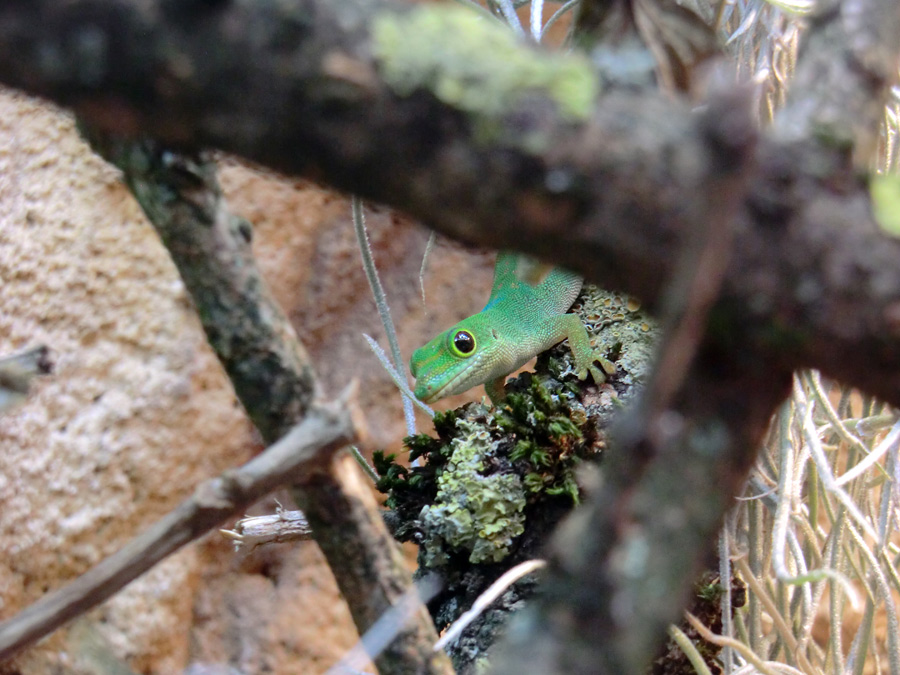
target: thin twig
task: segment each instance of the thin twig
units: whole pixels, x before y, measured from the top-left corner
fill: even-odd
[[[342,657],[340,661],[327,671],[325,675],[340,675],[348,669],[357,669],[363,667],[367,661],[376,659],[381,652],[399,635],[406,624],[415,614],[423,604],[429,602],[443,587],[437,575],[429,575],[409,588],[401,598],[376,621],[350,650]]]
[[[394,365],[398,378],[405,379],[406,373],[405,363],[401,353],[395,327],[385,293],[378,274],[366,228],[362,202],[358,196],[354,195],[351,199],[352,218],[364,269],[372,294],[388,340]],[[406,425],[407,435],[414,435],[416,430],[412,396],[401,391],[404,414]]]
[[[731,581],[732,573],[731,569],[729,533],[730,528],[726,525],[722,529],[719,536],[719,571],[720,583],[724,591],[721,604],[722,628],[725,637],[733,639],[732,600],[732,585]],[[733,654],[730,648],[724,648],[721,657],[724,669],[724,675],[732,675],[733,667]],[[728,518],[732,518],[736,515],[732,513]]]
[[[848,430],[831,404],[828,396],[822,386],[820,374],[816,371],[804,371],[803,378],[815,395],[816,404],[825,414],[832,426],[839,436],[859,453],[864,456],[870,452],[863,442]]]
[[[525,33],[517,14],[512,0],[496,0],[497,5],[499,6],[506,22],[516,35],[521,37],[525,37]]]
[[[713,675],[697,648],[684,632],[674,624],[669,627],[669,635],[676,643],[688,659],[693,667],[697,675]],[[731,675],[730,668],[725,674]]]
[[[403,394],[408,396],[412,402],[430,417],[434,417],[434,411],[424,403],[417,399],[402,378],[402,377],[394,368],[384,351],[377,342],[372,337],[367,334],[362,334],[369,346],[389,375],[394,383]]]
[[[835,479],[835,486],[841,486],[859,477],[878,462],[887,452],[896,452],[900,441],[900,422],[896,422],[889,433],[878,446],[869,452],[867,456],[850,469],[840,476]]]
[[[802,426],[803,434],[819,472],[820,478],[826,490],[835,496],[847,510],[848,513],[865,532],[876,541],[880,542],[880,538],[874,528],[868,521],[846,491],[836,485],[834,477],[812,421],[812,408],[798,383],[795,380],[794,393],[796,399],[802,403],[804,412],[802,414],[803,419]]]
[[[814,675],[815,671],[805,655],[797,650],[797,643],[792,631],[783,618],[782,614],[761,582],[751,571],[744,558],[738,558],[736,563],[745,581],[750,587],[752,591],[759,599],[769,614],[778,632],[778,635],[790,651],[795,655],[802,670],[809,675]]]
[[[510,586],[523,577],[545,566],[546,562],[542,560],[528,560],[517,565],[507,571],[478,596],[470,608],[452,624],[434,646],[435,651],[440,650],[457,638],[485,609],[506,591]]]
[[[887,580],[879,565],[875,556],[863,540],[859,532],[852,524],[848,527],[848,531],[857,544],[859,549],[870,565],[870,572],[876,583],[877,595],[880,595],[885,605],[887,617],[887,633],[888,653],[892,673],[900,673],[900,622]]]
[[[728,647],[733,649],[739,653],[758,670],[761,675],[775,675],[774,671],[769,668],[766,663],[744,644],[734,639],[716,635],[711,631],[695,616],[689,612],[686,612],[686,617],[689,622],[705,640],[722,647]],[[805,675],[812,675],[809,672]]]
[[[579,4],[582,0],[569,0],[557,10],[543,26],[541,34],[541,39],[549,29],[553,25],[567,13]]]
[[[364,473],[376,484],[379,479],[379,475],[356,446],[351,446],[350,449],[351,454]]]
[[[427,306],[425,290],[425,275],[428,261],[436,240],[436,233],[431,232],[426,243],[422,258],[419,274],[419,283],[422,300],[423,308],[427,316]]]
[[[542,28],[543,10],[544,4],[543,0],[531,0],[530,11],[530,33],[533,40],[538,43],[541,41],[542,33]]]

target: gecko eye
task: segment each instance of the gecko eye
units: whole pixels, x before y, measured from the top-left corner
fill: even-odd
[[[476,347],[476,342],[474,336],[468,331],[464,330],[460,330],[453,336],[452,343],[452,347],[455,354],[459,356],[466,357],[473,353]]]

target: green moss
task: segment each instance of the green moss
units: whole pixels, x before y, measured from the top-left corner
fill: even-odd
[[[374,53],[387,84],[401,96],[407,96],[418,90],[427,90],[442,101],[473,115],[479,130],[489,133],[495,130],[499,116],[510,113],[531,94],[541,93],[554,101],[561,116],[568,120],[576,121],[588,118],[598,94],[598,85],[588,62],[580,56],[555,53],[539,53],[520,42],[508,29],[466,8],[451,6],[421,6],[404,13],[380,15],[375,21],[372,30]]]
[[[399,485],[403,485],[408,477],[408,470],[402,465],[395,462],[396,454],[386,454],[381,450],[373,452],[373,465],[380,478],[375,487],[382,492],[387,493]]]
[[[604,446],[600,415],[592,411],[600,406],[578,396],[585,384],[577,380],[571,360],[564,347],[558,347],[557,367],[539,374],[524,374],[508,382],[506,399],[494,409],[475,402],[434,417],[437,438],[420,434],[405,439],[411,458],[421,458],[421,466],[408,469],[383,456],[378,459],[379,488],[387,492],[393,532],[400,541],[413,541],[420,546],[420,567],[468,568],[472,563],[490,565],[508,557],[527,527],[526,510],[560,513],[580,499],[576,471],[584,459],[596,457]],[[630,365],[640,361],[635,352],[647,349],[655,330],[646,323],[637,303],[624,296],[610,293],[598,300],[605,308],[592,313],[591,335],[600,343],[612,335],[618,347],[608,350],[616,356],[618,369],[614,377],[601,387],[591,386],[590,401],[618,401],[616,387],[623,377],[636,377],[643,373]],[[546,522],[537,518],[536,527],[546,527]]]
[[[581,426],[588,427],[588,421],[582,409],[569,405],[566,398],[550,392],[549,388],[537,378],[532,378],[527,390],[510,393],[504,402],[495,412],[497,425],[517,439],[509,455],[510,460],[520,465],[519,470],[524,476],[524,486],[529,493],[556,496],[569,495],[577,504],[579,492],[574,472],[582,457],[593,454],[594,444],[586,439]]]
[[[404,438],[403,442],[410,452],[409,459],[412,461],[440,450],[441,444],[438,440],[426,434],[418,434]],[[376,468],[381,475],[383,473],[376,464]],[[389,457],[393,459],[394,455]]]
[[[724,593],[725,589],[722,584],[717,581],[712,583],[705,583],[701,581],[697,586],[697,597],[706,602],[718,602],[721,597]]]
[[[532,440],[523,440],[518,440],[514,449],[510,454],[510,459],[514,461],[525,460],[530,462],[537,467],[549,467],[551,463],[550,455],[547,449],[543,448]]]
[[[449,410],[447,411],[437,411],[434,416],[433,421],[434,428],[442,439],[448,439],[456,434],[456,423],[461,414],[456,410]]]
[[[576,473],[583,461],[598,457],[605,445],[604,430],[613,410],[630,397],[630,387],[647,373],[656,328],[636,301],[622,294],[600,292],[595,290],[575,306],[588,325],[592,341],[615,363],[616,369],[603,385],[578,380],[565,343],[539,357],[536,373],[524,373],[506,383],[507,398],[495,409],[474,402],[434,418],[437,438],[418,435],[405,440],[411,455],[421,457],[421,466],[408,469],[406,474],[383,462],[380,470],[391,477],[388,505],[393,505],[385,518],[397,538],[419,544],[419,574],[436,567],[445,585],[440,597],[431,606],[435,623],[440,629],[457,619],[475,597],[489,586],[505,568],[519,561],[540,556],[542,544],[580,496]],[[490,632],[507,616],[506,610],[484,614],[454,649],[458,663],[473,671],[470,649]],[[504,607],[517,605],[532,592],[520,582],[504,596]]]

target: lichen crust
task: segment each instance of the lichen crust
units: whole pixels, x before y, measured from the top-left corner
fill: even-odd
[[[429,535],[424,543],[425,561],[429,567],[446,563],[443,543],[458,549],[470,551],[469,561],[473,563],[498,562],[507,555],[513,542],[524,530],[526,501],[521,479],[515,473],[483,475],[486,460],[493,451],[493,441],[484,427],[460,418],[456,423],[460,436],[452,440],[453,450],[449,464],[437,480],[438,491],[434,503],[423,507],[420,517]]]
[[[587,60],[579,55],[538,51],[521,42],[509,29],[464,7],[430,5],[417,7],[405,12],[380,15],[372,25],[372,42],[374,54],[386,83],[399,95],[407,96],[418,90],[427,90],[440,100],[474,116],[478,124],[512,112],[529,95],[545,95],[554,102],[561,117],[568,121],[582,121],[590,115],[598,95],[599,85]]]

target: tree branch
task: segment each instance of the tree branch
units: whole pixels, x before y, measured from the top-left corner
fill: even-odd
[[[132,142],[87,129],[94,148],[123,170],[127,184],[164,241],[192,297],[209,340],[228,373],[239,399],[267,441],[274,442],[292,421],[302,418],[317,387],[310,363],[286,316],[272,299],[254,261],[250,245],[251,225],[229,212],[216,178],[215,165],[206,154],[177,154],[152,141]],[[294,483],[294,497],[303,507],[313,529],[313,535],[325,555],[360,633],[364,633],[380,616],[401,599],[412,583],[396,544],[391,540],[367,484],[361,484],[361,471],[351,460],[323,464],[311,479]],[[373,661],[386,672],[413,671],[427,673],[445,673],[450,665],[445,655],[430,651],[438,636],[424,607],[420,607],[412,624]]]
[[[256,265],[251,246],[252,224],[230,212],[218,185],[216,164],[208,153],[179,153],[152,141],[137,142],[112,136],[82,124],[81,131],[96,152],[123,171],[123,178],[167,248],[194,303],[205,332],[249,417],[268,444],[274,442],[302,418],[316,394],[315,375],[307,354],[284,313],[272,297]]]
[[[746,478],[774,406],[783,399],[790,386],[791,368],[768,365],[764,372],[719,350],[711,333],[683,381],[677,364],[690,354],[690,336],[697,336],[698,303],[711,296],[701,290],[678,294],[683,281],[716,283],[716,273],[699,274],[703,249],[695,245],[699,261],[692,266],[679,265],[680,274],[674,279],[675,309],[695,307],[678,322],[680,311],[663,317],[669,328],[662,342],[660,359],[641,404],[632,408],[618,426],[615,447],[606,460],[602,490],[592,497],[585,511],[566,521],[556,537],[550,577],[539,605],[530,608],[511,631],[497,672],[512,674],[531,667],[540,673],[606,674],[646,672],[665,631],[683,607],[690,583],[701,569],[723,517]],[[846,60],[829,61],[822,54],[836,50],[852,61],[865,62],[849,45],[884,46],[876,40],[861,39],[857,26],[824,23],[811,33],[807,49],[810,59],[798,73],[800,80],[817,78],[813,94],[797,89],[777,131],[786,137],[800,129],[843,137],[843,149],[827,143],[816,149],[829,166],[846,167],[846,151],[859,143],[871,146],[880,106],[855,102],[843,108],[835,105],[834,90],[852,92],[873,77],[872,70],[848,69]],[[719,233],[706,233],[708,263],[722,271],[726,252],[715,248],[728,236],[728,222]],[[882,89],[888,81],[886,66],[880,79]],[[682,261],[693,252],[690,248],[678,253]],[[861,122],[872,127],[864,132],[854,127]],[[834,108],[823,117],[821,109]]]
[[[546,675],[612,675],[644,672],[664,638],[666,627],[678,618],[693,582],[709,556],[724,513],[729,509],[751,466],[773,409],[790,389],[790,374],[737,367],[702,349],[695,365],[676,394],[670,408],[655,415],[636,415],[625,430],[620,426],[613,451],[606,456],[602,488],[560,528],[554,541],[550,575],[543,587],[540,601],[514,620],[508,632],[509,639],[496,659],[500,674],[530,672]],[[650,420],[651,426],[636,427],[637,422]]]
[[[119,0],[6,2],[0,10],[0,80],[72,106],[94,124],[121,132],[143,132],[171,142],[218,146],[286,171],[327,180],[336,186],[405,209],[451,236],[487,245],[518,248],[564,264],[605,285],[634,293],[653,307],[672,268],[671,255],[702,211],[696,204],[711,191],[716,140],[741,133],[727,126],[741,116],[710,117],[650,93],[615,92],[592,99],[590,67],[576,56],[549,58],[529,45],[509,45],[507,33],[489,23],[473,24],[460,8],[401,6],[385,2],[335,3],[326,1],[133,4]],[[757,167],[737,218],[734,248],[742,253],[728,271],[723,298],[712,312],[720,347],[747,346],[749,359],[813,367],[900,405],[900,243],[878,232],[871,215],[867,188],[852,165],[823,150],[821,139],[764,137],[754,158]],[[879,97],[885,83],[854,45],[850,68],[860,73],[852,100]],[[849,1],[842,11],[862,26],[897,26],[896,7],[875,3],[871,20],[862,0]],[[546,77],[522,81],[495,74],[517,71],[498,61],[538,68]],[[573,100],[553,88],[561,80],[588,92]],[[419,36],[405,50],[390,38],[394,29]],[[877,49],[895,55],[896,47],[876,40]],[[427,57],[432,51],[443,54],[444,64]],[[839,47],[826,45],[823,63]],[[453,98],[460,88],[473,96]]]

